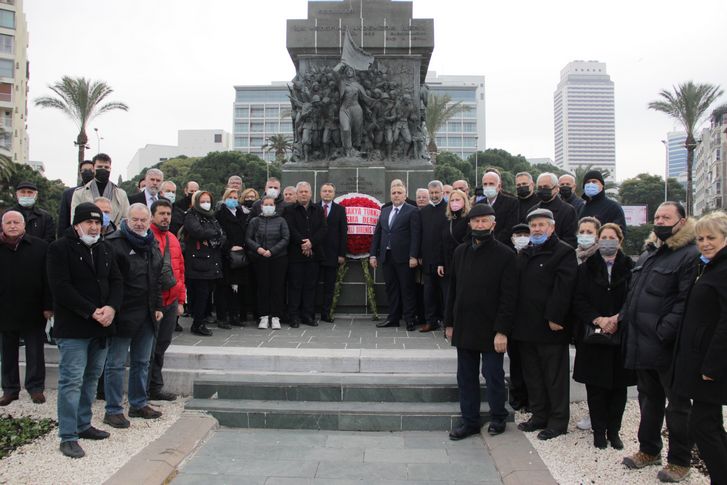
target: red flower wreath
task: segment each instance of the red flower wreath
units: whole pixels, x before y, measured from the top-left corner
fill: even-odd
[[[375,198],[365,194],[357,193],[350,193],[337,198],[336,202],[345,208],[347,216],[348,225],[347,246],[347,256],[356,259],[368,257],[375,227],[380,213],[381,203]]]

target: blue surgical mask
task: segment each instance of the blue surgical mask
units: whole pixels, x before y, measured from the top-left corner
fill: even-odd
[[[110,222],[110,218],[109,214],[105,213],[102,213],[102,225],[104,228],[108,227],[111,221]]]
[[[225,205],[230,209],[234,209],[238,207],[239,206],[239,202],[237,199],[229,198],[225,200]]]
[[[448,204],[449,198],[446,194],[443,198],[443,200],[446,204],[447,202]]]
[[[548,239],[548,235],[546,234],[539,235],[531,234],[530,237],[530,241],[533,245],[538,246],[544,244]]]
[[[591,182],[592,183],[586,183],[584,187],[584,193],[589,197],[593,197],[597,195],[601,192],[601,189],[599,185],[595,183]]]
[[[704,256],[705,255],[700,255],[700,259],[705,265],[709,263],[711,260],[711,259]]]

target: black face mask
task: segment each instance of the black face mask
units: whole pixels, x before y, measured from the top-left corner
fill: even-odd
[[[569,199],[572,195],[572,188],[568,186],[561,186],[560,189],[560,195],[562,199]]]
[[[165,226],[160,226],[162,225],[155,224],[155,225],[161,232],[165,232],[169,231],[170,227],[169,225]]]
[[[481,230],[477,230],[473,229],[471,231],[472,238],[477,240],[481,242],[488,240],[492,237],[492,229]]]
[[[253,200],[245,200],[244,199],[243,206],[247,208],[251,208],[253,206],[254,202]]]
[[[530,188],[527,186],[516,187],[516,192],[518,197],[523,199],[529,197],[531,194]]]
[[[110,171],[106,169],[102,169],[100,168],[95,170],[95,179],[99,182],[103,184],[107,183],[109,181],[110,175]]]
[[[537,195],[543,202],[547,202],[551,200],[553,197],[552,193],[552,189],[540,188],[542,189],[538,189]]]
[[[93,170],[92,170],[86,169],[88,170],[82,170],[80,175],[81,175],[82,184],[84,185],[88,183],[92,180],[94,179],[94,174]]]
[[[672,236],[673,236],[673,229],[676,225],[671,226],[654,226],[653,230],[658,239],[664,242]]]

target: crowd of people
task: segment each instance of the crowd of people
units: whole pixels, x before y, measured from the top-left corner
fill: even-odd
[[[663,421],[666,415],[669,444],[667,463],[657,474],[662,481],[679,481],[689,474],[691,448],[696,443],[715,483],[727,479],[727,438],[722,423],[722,406],[727,400],[727,362],[720,353],[727,348],[727,214],[714,212],[695,222],[678,202],[663,202],[655,212],[653,232],[636,262],[623,252],[625,221],[622,208],[605,194],[605,182],[598,170],[587,173],[580,188],[571,175],[517,173],[515,196],[505,192],[497,169],[487,169],[475,193],[463,179],[447,185],[435,180],[416,190],[416,200],[409,200],[404,182],[394,179],[374,231],[368,264],[383,272],[389,314],[377,327],[399,327],[402,319],[408,331],[430,332],[441,329],[457,350],[462,425],[450,431],[455,441],[480,432],[480,371],[487,382],[491,435],[506,431],[508,393],[512,409],[527,409],[532,416],[517,427],[546,441],[567,432],[569,416],[570,344],[576,345],[573,379],[586,385],[589,415],[578,427],[592,429],[594,447],[623,449],[620,431],[629,386],[637,385],[641,415],[638,452],[623,459],[624,466],[637,469],[661,463]],[[39,190],[31,182],[17,185],[17,205],[2,214],[0,257],[4,270],[0,285],[0,330],[2,334],[2,407],[19,398],[18,347],[22,338],[26,348],[25,388],[35,403],[44,403],[46,321],[52,321],[52,337],[59,349],[58,415],[61,452],[70,457],[85,456],[78,439],[105,439],[110,433],[91,426],[91,405],[100,390],[106,401],[103,422],[117,429],[131,425],[124,413],[124,366],[129,361],[128,418],[156,419],[162,415],[148,401],[176,399],[163,386],[164,355],[185,311],[192,317],[191,333],[209,337],[213,323],[220,329],[245,326],[250,314],[261,330],[334,322],[332,307],[337,268],[345,262],[347,227],[346,210],[334,201],[336,188],[332,183],[321,184],[317,202],[307,181],[282,189],[279,179],[269,178],[261,195],[236,175],[230,177],[220,200],[193,180],[186,182],[177,201],[177,188],[159,169],[148,169],[137,193],[129,195],[109,180],[111,157],[101,154],[79,166],[82,184],[64,192],[57,227],[52,216],[36,206]],[[505,381],[504,352],[509,353],[510,381]],[[320,301],[320,318],[316,318],[316,301]]]

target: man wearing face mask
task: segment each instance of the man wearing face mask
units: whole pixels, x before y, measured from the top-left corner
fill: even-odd
[[[176,208],[178,208],[183,212],[181,213],[186,213],[192,206],[192,197],[195,192],[199,190],[199,184],[194,181],[188,181],[185,185],[183,189],[184,197],[176,201],[176,195],[173,204]],[[166,191],[168,194],[169,189],[162,189],[163,194]]]
[[[585,202],[578,215],[579,219],[588,216],[597,218],[602,224],[611,223],[615,223],[619,225],[624,233],[626,232],[626,225],[624,212],[620,205],[615,201],[607,197],[604,190],[605,182],[601,173],[596,170],[591,170],[585,174],[583,181],[583,198]]]
[[[696,276],[698,252],[695,242],[694,220],[687,218],[683,206],[676,202],[663,202],[655,212],[653,232],[647,240],[646,250],[639,258],[633,270],[626,301],[618,317],[618,325],[626,325],[625,352],[625,367],[636,370],[641,416],[638,435],[640,451],[623,459],[624,466],[638,469],[651,465],[661,464],[662,439],[661,434],[665,413],[669,438],[668,466],[684,476],[689,471],[692,442],[688,433],[690,400],[671,393],[671,366],[675,341],[681,327],[687,296]]]
[[[461,244],[455,251],[444,321],[447,337],[457,349],[457,376],[463,425],[450,431],[450,440],[459,440],[480,432],[480,397],[481,391],[478,377],[481,359],[482,374],[486,381],[491,421],[487,430],[490,435],[502,434],[505,430],[508,412],[505,408],[506,392],[503,359],[507,346],[517,302],[517,278],[516,257],[510,248],[495,240],[493,231],[496,226],[495,211],[488,204],[478,204],[467,214],[472,237],[471,242]]]
[[[532,175],[527,172],[518,172],[515,177],[516,192],[517,194],[519,205],[519,221],[525,221],[528,213],[540,200],[537,196],[534,189],[535,185]]]
[[[443,189],[442,183],[438,180],[434,180],[428,183],[429,204],[420,210],[421,226],[422,235],[420,248],[421,254],[421,268],[423,280],[424,323],[419,332],[426,332],[438,330],[443,317],[444,310],[443,305],[444,298],[441,285],[441,279],[437,273],[441,251],[441,236],[444,225],[448,223],[446,213],[447,204],[442,201]]]
[[[93,157],[94,171],[94,179],[89,182],[74,192],[71,204],[71,212],[75,212],[75,208],[81,203],[86,202],[92,203],[94,199],[100,196],[107,197],[112,203],[112,213],[111,220],[118,227],[122,219],[128,210],[129,204],[128,198],[126,192],[110,181],[111,167],[111,158],[106,154],[100,153]]]
[[[79,165],[79,170],[81,185],[63,190],[58,216],[57,237],[62,237],[65,231],[71,224],[71,213],[70,209],[74,192],[89,182],[94,179],[93,164],[92,160],[84,160]]]
[[[60,450],[66,456],[80,458],[86,454],[78,444],[78,439],[106,439],[110,434],[91,426],[92,409],[99,377],[102,372],[108,349],[108,341],[114,330],[113,324],[114,318],[121,306],[123,295],[123,280],[110,244],[100,239],[102,219],[102,213],[93,203],[79,203],[74,211],[73,226],[67,229],[63,236],[50,245],[47,258],[49,282],[54,299],[53,306],[55,323],[53,329],[59,352],[58,407],[59,434],[61,441]]]
[[[575,248],[577,244],[576,236],[577,228],[577,218],[576,213],[572,206],[561,200],[557,195],[559,191],[558,178],[552,173],[545,173],[540,175],[537,180],[537,196],[540,201],[534,208],[546,209],[552,212],[555,221],[556,233],[560,240]]]
[[[176,184],[173,182],[168,180],[161,183],[159,196],[172,204],[172,215],[168,230],[172,234],[177,235],[184,222],[185,211],[176,203]]]
[[[523,373],[521,353],[520,348],[517,341],[511,339],[508,343],[507,351],[509,359],[509,398],[510,406],[515,410],[527,409],[529,406],[528,394]],[[512,227],[512,244],[517,254],[518,254],[530,245],[530,227],[526,224],[522,223]]]
[[[277,214],[281,215],[286,204],[281,189],[281,181],[274,177],[270,177],[266,182],[265,191],[262,196],[275,197],[275,209]],[[261,215],[262,198],[253,204],[252,209],[252,213],[253,217]]]
[[[16,188],[16,198],[18,202],[12,209],[22,214],[25,220],[26,227],[25,230],[27,234],[44,240],[49,243],[55,241],[56,232],[54,220],[50,214],[37,206],[37,200],[39,195],[37,186],[31,182],[24,181],[18,184]]]
[[[151,168],[147,170],[144,178],[145,182],[144,188],[139,192],[128,197],[129,204],[141,203],[147,205],[148,208],[161,197],[161,186],[164,180],[164,173],[160,170],[155,168]]]
[[[502,193],[502,185],[500,175],[494,171],[488,171],[483,175],[482,180],[483,192],[484,198],[476,203],[486,203],[492,206],[495,211],[496,217],[499,222],[495,230],[495,238],[504,244],[510,245],[511,228],[519,222],[519,204],[516,198],[506,194]]]
[[[567,432],[569,417],[569,352],[570,332],[566,327],[577,276],[577,262],[574,249],[558,239],[553,213],[546,209],[535,209],[528,214],[531,245],[519,252],[519,298],[512,337],[518,342],[532,418],[519,424],[518,429],[528,432],[542,430],[538,435],[539,440],[548,440]]]
[[[575,210],[578,215],[581,209],[585,205],[585,201],[576,195],[576,180],[571,174],[563,174],[558,181],[560,187],[559,196],[563,201],[571,205]]]
[[[104,197],[97,197],[93,202],[102,212],[103,221],[102,224],[102,236],[108,235],[116,231],[117,227],[111,221],[112,206],[110,201]]]

